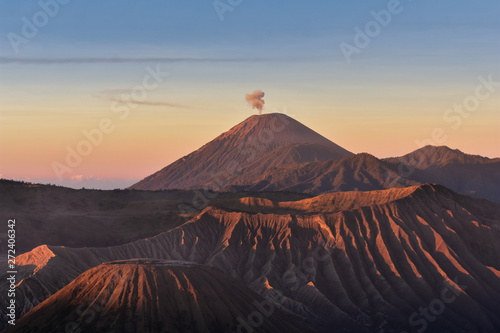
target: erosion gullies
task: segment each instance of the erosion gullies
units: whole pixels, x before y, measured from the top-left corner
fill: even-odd
[[[102,264],[83,273],[70,283],[26,314],[5,332],[34,332],[43,333],[75,331],[92,333],[109,332],[125,333],[148,332],[224,332],[237,331],[239,325],[241,332],[248,331],[248,317],[255,309],[255,304],[262,305],[266,311],[266,318],[259,326],[259,330],[267,332],[312,332],[308,328],[261,297],[247,288],[240,282],[212,267],[186,262],[141,259],[118,261]]]
[[[48,246],[18,257],[22,280],[17,287],[18,297],[24,313],[58,291],[82,273],[105,262],[135,258],[152,258],[195,262],[217,268],[263,297],[269,297],[270,291],[277,291],[283,296],[279,305],[284,311],[303,318],[310,327],[323,333],[334,328],[351,332],[412,331],[428,324],[427,332],[496,332],[500,327],[500,209],[498,204],[459,195],[439,185],[423,185],[407,188],[365,192],[334,193],[292,202],[282,202],[266,199],[249,198],[233,201],[221,202],[220,207],[208,207],[202,213],[183,225],[154,237],[120,246],[78,249]],[[424,323],[419,308],[427,308],[444,294],[448,297],[443,312]],[[258,213],[254,211],[271,206],[275,212]],[[409,324],[410,317],[420,324]]]

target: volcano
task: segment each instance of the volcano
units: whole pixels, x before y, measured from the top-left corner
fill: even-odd
[[[230,186],[234,187],[252,185],[264,179],[267,173],[282,168],[294,168],[308,162],[340,159],[354,154],[341,147],[285,114],[272,113],[252,116],[211,141],[197,150],[135,184],[130,189],[151,190],[205,188],[220,190]]]
[[[193,189],[207,189],[225,192],[258,191],[282,191],[316,195],[326,193],[344,191],[368,191],[411,186],[428,183],[436,183],[441,184],[459,193],[489,200],[500,202],[500,159],[467,154],[445,146],[427,146],[400,157],[380,159],[367,153],[354,154],[339,146],[297,121],[284,114],[274,113],[250,117],[197,150],[135,184],[130,189],[142,190]]]

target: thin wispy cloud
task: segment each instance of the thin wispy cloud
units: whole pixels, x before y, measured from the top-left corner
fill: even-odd
[[[94,179],[94,177],[90,176],[79,175],[76,175],[69,178],[73,181],[80,182],[85,180]]]
[[[134,99],[127,98],[123,95],[130,95],[130,89],[110,89],[108,90],[104,90],[99,93],[97,97],[113,102],[119,102],[117,103],[127,104],[127,103],[140,105],[165,107],[174,108],[184,108],[182,109],[190,108],[189,106],[176,103],[169,102],[163,101],[152,101],[146,100],[142,101]]]
[[[0,57],[0,63],[3,64],[73,64],[98,63],[139,63],[146,62],[169,63],[183,62],[200,63],[224,63],[267,62],[297,61],[304,60],[306,58],[298,57],[274,58],[255,58],[245,57],[237,58],[187,57],[105,57],[69,57],[61,58],[25,57]]]
[[[115,101],[119,103],[131,103],[139,105],[155,106],[159,106],[175,108],[190,108],[187,106],[179,104],[160,101],[136,101],[138,100],[129,101],[119,98],[110,98],[111,101]]]

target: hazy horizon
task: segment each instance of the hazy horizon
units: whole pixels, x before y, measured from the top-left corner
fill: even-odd
[[[32,178],[28,177],[12,178],[7,178],[0,174],[0,178],[5,179],[19,181],[24,181],[36,184],[49,184],[77,189],[83,189],[81,188],[106,190],[115,189],[124,189],[132,185],[148,176],[152,173],[164,168],[166,165],[170,164],[196,150],[216,137],[209,139],[198,147],[192,151],[186,152],[163,165],[158,166],[157,170],[153,170],[149,173],[136,178],[129,178],[125,179],[121,178],[101,178],[90,176],[80,175],[76,175],[69,178],[64,177],[63,179],[55,178]],[[418,149],[420,147],[417,147],[411,151],[404,152],[398,155],[374,156],[378,158],[400,157]],[[372,153],[365,151],[358,152],[352,152],[356,154],[361,153]],[[463,152],[467,154],[474,155],[474,153],[468,152]],[[448,147],[452,149],[461,149],[454,147]],[[497,156],[492,156],[489,158],[497,158]],[[230,129],[221,132],[220,135]],[[256,116],[260,116],[257,113]]]

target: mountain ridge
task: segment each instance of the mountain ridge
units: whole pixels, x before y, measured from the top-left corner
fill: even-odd
[[[459,195],[439,185],[428,184],[404,189],[392,189],[365,193],[365,205],[357,207],[348,203],[358,200],[349,196],[363,196],[362,192],[333,193],[321,196],[316,202],[303,203],[289,211],[259,212],[231,212],[223,208],[209,207],[183,225],[156,236],[124,245],[105,248],[87,248],[77,249],[48,246],[50,259],[43,267],[37,264],[35,256],[24,255],[18,256],[20,281],[17,293],[19,305],[25,312],[51,295],[85,271],[107,261],[137,258],[190,261],[215,267],[243,283],[256,293],[266,298],[271,287],[282,293],[287,301],[282,304],[286,310],[309,319],[308,323],[317,323],[313,328],[321,332],[330,332],[333,327],[353,332],[378,332],[384,327],[398,331],[410,329],[407,318],[420,307],[428,306],[448,283],[460,291],[460,295],[432,325],[427,332],[459,332],[463,327],[472,332],[492,332],[500,326],[500,258],[500,205]],[[307,269],[303,262],[307,257],[313,260],[315,269]],[[284,277],[289,269],[296,270],[294,281]],[[328,211],[324,205],[335,205],[346,210]]]
[[[433,167],[442,167],[449,164],[483,164],[500,162],[500,158],[491,158],[475,155],[465,153],[458,149],[453,149],[447,146],[436,146],[428,145],[402,156],[382,159],[394,163],[403,162],[416,168],[421,169],[427,169]]]
[[[472,155],[444,146],[425,146],[403,156],[380,159],[368,153],[354,154],[340,147],[292,118],[283,114],[275,113],[251,116],[198,149],[130,187],[130,189],[152,190],[171,189],[206,189],[235,192],[246,191],[287,191],[316,195],[330,192],[360,190],[367,191],[429,183],[439,183],[459,193],[500,202],[500,158],[491,159],[477,155]]]

